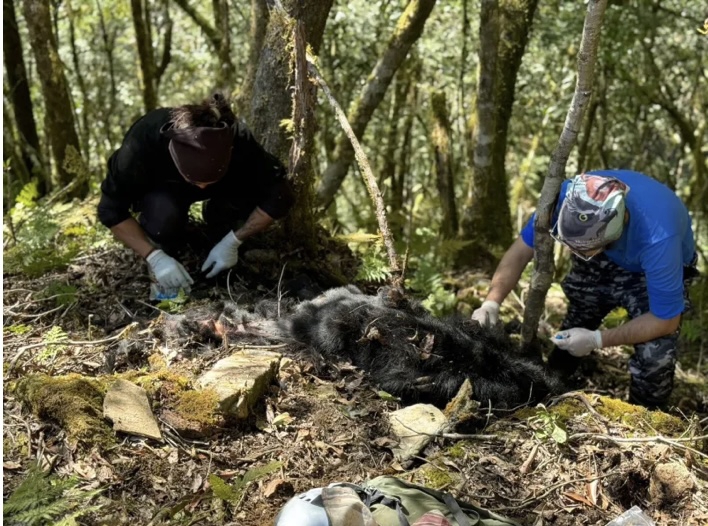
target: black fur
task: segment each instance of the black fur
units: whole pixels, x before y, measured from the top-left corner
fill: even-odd
[[[563,390],[561,382],[546,370],[542,363],[518,356],[518,348],[500,328],[483,328],[477,323],[460,317],[441,320],[432,316],[419,305],[408,301],[391,289],[383,289],[378,296],[367,296],[352,286],[330,290],[311,301],[301,303],[285,323],[285,328],[294,339],[313,348],[331,361],[346,359],[369,374],[382,389],[407,401],[426,401],[442,406],[452,399],[466,378],[472,381],[475,399],[496,408],[509,408],[529,401],[537,401],[550,393],[557,393]]]

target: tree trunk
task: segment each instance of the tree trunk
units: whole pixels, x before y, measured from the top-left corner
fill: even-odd
[[[155,85],[155,79],[156,67],[153,54],[152,43],[152,38],[148,28],[147,18],[149,17],[148,9],[143,9],[143,0],[131,0],[131,5],[133,20],[136,36],[136,41],[142,78],[143,99],[146,112],[156,108],[157,106],[157,89]]]
[[[163,48],[159,66],[155,58],[155,52],[152,41],[152,33],[150,21],[150,15],[149,0],[131,0],[131,5],[142,78],[143,96],[145,111],[149,111],[158,107],[158,95],[160,81],[171,59],[172,22],[169,16],[168,1],[164,0],[163,8],[165,12],[166,27],[165,27]]]
[[[108,116],[112,116],[116,107],[117,95],[117,87],[116,74],[114,62],[114,52],[116,35],[116,31],[109,33],[105,20],[100,0],[96,0],[97,11],[101,30],[101,38],[103,45],[103,50],[105,54],[108,67],[108,73],[110,81],[110,91],[108,99],[106,114]],[[113,144],[113,134],[109,117],[103,119],[103,127],[105,139],[108,144]]]
[[[548,174],[545,179],[536,212],[534,253],[535,263],[521,331],[522,341],[527,348],[536,337],[539,321],[545,306],[545,298],[554,274],[553,241],[549,234],[553,210],[565,175],[565,169],[570,153],[576,142],[583,119],[583,115],[591,97],[595,65],[603,17],[608,0],[589,0],[578,58],[578,70],[575,91],[559,141],[551,156]]]
[[[451,128],[445,94],[441,91],[435,91],[431,93],[432,125],[431,141],[434,152],[437,185],[442,212],[441,234],[444,239],[451,239],[456,235],[458,227],[458,220],[455,199],[455,191],[453,171]]]
[[[21,159],[26,169],[17,172],[37,176],[39,196],[46,195],[48,184],[45,173],[42,167],[39,141],[23,55],[22,44],[17,24],[14,0],[3,0],[3,48],[9,93],[16,124],[19,133],[22,153]]]
[[[80,169],[80,149],[69,95],[68,86],[53,31],[49,4],[48,0],[24,0],[24,16],[27,23],[30,40],[37,66],[37,70],[45,103],[47,132],[56,166],[59,185],[65,186],[72,182],[73,177],[79,177],[83,180],[73,182],[75,186],[67,194],[68,198],[85,196],[88,190],[87,173]]]
[[[68,19],[69,23],[69,38],[72,55],[72,61],[74,68],[74,72],[81,96],[82,111],[80,112],[81,118],[76,117],[82,152],[86,159],[89,160],[89,139],[90,135],[89,118],[91,113],[88,93],[79,58],[79,54],[76,44],[76,33],[74,21],[76,14],[72,6],[71,1],[67,1],[67,6],[69,13]]]
[[[292,103],[288,88],[291,81],[289,74],[290,53],[287,47],[292,30],[293,21],[298,13],[306,13],[306,19],[312,21],[311,25],[304,28],[306,41],[321,41],[321,35],[316,35],[315,30],[323,31],[325,22],[315,22],[320,19],[326,21],[333,0],[289,0],[283,2],[286,13],[276,9],[271,11],[268,27],[257,70],[254,84],[249,123],[251,129],[265,149],[283,161],[287,160],[290,147],[289,132],[280,125],[284,121],[289,121],[292,116]]]
[[[248,112],[253,92],[253,88],[260,55],[262,50],[269,18],[269,11],[266,4],[266,0],[251,0],[251,4],[249,50],[248,62],[246,68],[246,72],[235,103],[237,110],[240,114],[248,114]]]
[[[496,174],[493,169],[493,146],[496,130],[495,93],[497,81],[497,64],[500,34],[499,26],[500,22],[498,0],[482,0],[480,13],[479,48],[479,75],[476,106],[476,125],[471,164],[473,170],[471,183],[461,221],[461,238],[475,242],[458,254],[458,266],[467,265],[472,254],[483,252],[489,254],[489,248],[506,240],[505,224],[509,226],[510,222],[505,183],[494,179]],[[497,207],[506,208],[506,218],[502,219]]]
[[[425,24],[437,0],[412,0],[402,14],[383,54],[369,77],[360,97],[352,103],[348,115],[348,119],[357,138],[361,139],[374,112],[381,102],[394,75],[405,59],[409,51],[422,33]],[[323,175],[321,184],[318,190],[318,199],[325,208],[329,207],[342,183],[354,158],[354,151],[346,134],[342,133],[338,138],[333,162],[328,166]]]
[[[512,239],[512,227],[508,196],[508,179],[505,168],[509,125],[515,98],[516,79],[527,44],[538,0],[503,0],[499,2],[483,1],[480,23],[480,81],[477,98],[477,124],[475,149],[471,163],[473,167],[472,186],[469,191],[461,227],[461,238],[473,241],[468,250],[462,250],[457,265],[466,266],[474,253],[495,252],[508,246]],[[486,257],[485,260],[494,261],[495,257]]]

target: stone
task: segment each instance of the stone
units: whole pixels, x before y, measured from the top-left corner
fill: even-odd
[[[255,405],[266,393],[270,385],[276,378],[281,357],[279,353],[254,349],[245,349],[219,361],[208,371],[199,378],[196,383],[197,387],[201,389],[210,388],[217,393],[220,410],[226,415],[240,419],[246,419]]]
[[[664,504],[672,504],[680,500],[689,494],[694,487],[694,480],[688,468],[679,462],[670,462],[656,465],[651,477],[649,492],[652,501]]]
[[[112,421],[114,430],[117,431],[162,441],[162,435],[151,409],[145,390],[129,381],[118,378],[109,388],[104,399],[103,406],[104,417]]]
[[[435,436],[447,429],[448,425],[448,419],[439,409],[432,405],[426,404],[417,404],[395,411],[388,416],[394,436],[398,439],[398,444],[392,448],[395,458],[400,462],[405,462],[420,453]]]

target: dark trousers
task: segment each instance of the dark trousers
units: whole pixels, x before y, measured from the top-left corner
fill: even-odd
[[[649,301],[645,277],[643,273],[631,272],[620,267],[611,261],[603,253],[586,262],[574,257],[572,269],[561,285],[569,302],[567,313],[560,330],[581,327],[595,331],[609,312],[619,306],[624,307],[632,319],[649,312]],[[630,401],[649,407],[660,407],[665,405],[673,388],[674,369],[677,358],[677,346],[679,334],[678,330],[673,334],[635,345],[633,355],[628,362],[631,376]],[[577,367],[581,359],[573,357],[565,351],[556,348],[549,358],[549,367],[571,374]],[[684,274],[684,312],[690,308],[688,291],[690,266]]]
[[[169,190],[156,190],[146,194],[135,204],[134,209],[139,212],[139,223],[148,236],[168,253],[173,253],[178,250],[184,245],[185,233],[189,210],[194,201]],[[248,218],[255,207],[226,198],[214,197],[204,202],[202,209],[202,216],[206,225],[207,235],[217,241],[229,231]]]

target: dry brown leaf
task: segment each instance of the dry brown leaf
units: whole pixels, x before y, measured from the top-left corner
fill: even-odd
[[[265,498],[269,498],[277,494],[282,493],[291,493],[293,489],[292,484],[284,479],[280,478],[276,478],[268,483],[263,491],[263,495]]]
[[[574,501],[582,503],[590,507],[593,507],[593,503],[588,500],[585,496],[578,494],[580,493],[573,492],[567,491],[569,492],[564,492],[563,495],[569,498]]]

